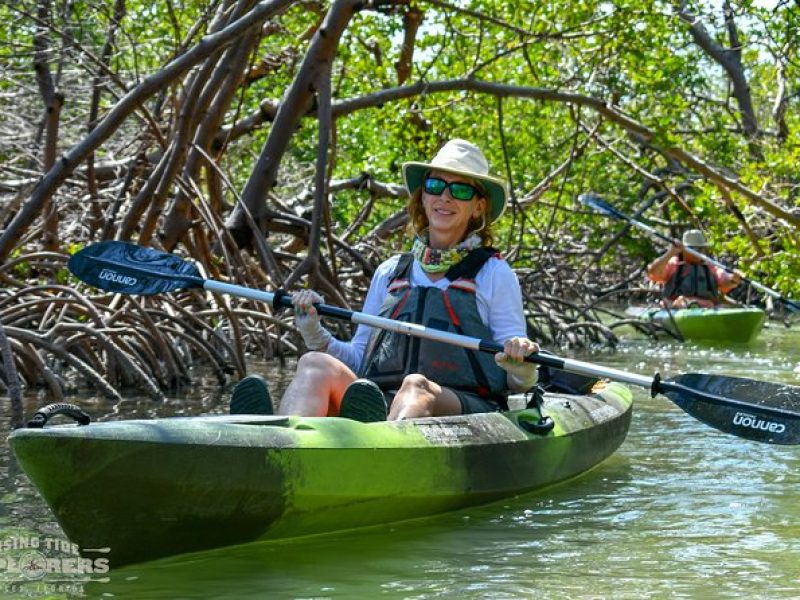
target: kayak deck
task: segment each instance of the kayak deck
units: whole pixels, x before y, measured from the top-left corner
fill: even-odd
[[[16,430],[9,439],[18,461],[53,511],[67,536],[82,548],[109,548],[111,566],[256,540],[293,537],[422,517],[497,500],[550,485],[585,472],[612,454],[624,440],[630,423],[632,402],[630,390],[614,382],[598,393],[587,396],[545,395],[543,411],[555,421],[554,429],[544,434],[526,431],[520,423],[538,421],[536,409],[366,424],[345,419],[242,415],[138,420]]]
[[[764,310],[754,307],[728,307],[675,309],[668,311],[664,309],[631,307],[627,312],[643,320],[656,323],[669,330],[673,331],[677,328],[683,338],[697,340],[748,343],[756,339],[766,320],[766,314]]]

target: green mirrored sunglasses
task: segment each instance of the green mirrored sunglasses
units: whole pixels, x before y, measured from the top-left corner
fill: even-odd
[[[470,201],[477,195],[481,194],[480,190],[470,184],[456,181],[448,182],[440,178],[430,176],[425,178],[424,183],[424,191],[429,194],[437,196],[443,194],[445,189],[449,187],[451,196],[456,200],[465,201]]]

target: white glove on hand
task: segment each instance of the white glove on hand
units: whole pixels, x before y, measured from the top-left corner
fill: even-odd
[[[333,337],[331,333],[322,326],[319,314],[313,304],[325,302],[323,297],[312,290],[302,290],[292,295],[292,301],[295,313],[295,323],[308,349],[318,351],[325,351],[330,341]]]
[[[526,338],[516,337],[506,341],[504,345],[504,351],[495,354],[495,363],[507,372],[507,380],[511,391],[526,391],[534,386],[538,380],[538,364],[523,361],[524,357],[539,351],[539,345]]]

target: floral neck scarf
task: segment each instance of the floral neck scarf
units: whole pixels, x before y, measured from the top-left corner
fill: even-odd
[[[429,247],[429,239],[427,230],[416,237],[411,251],[425,272],[432,273],[444,272],[467,256],[471,251],[482,244],[479,235],[473,234],[454,247],[443,249]]]

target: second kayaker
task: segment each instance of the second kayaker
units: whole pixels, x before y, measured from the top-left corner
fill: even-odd
[[[359,325],[351,342],[339,341],[323,326],[313,304],[324,301],[315,291],[305,290],[292,295],[297,325],[309,350],[299,358],[295,377],[284,393],[277,410],[282,414],[312,416],[344,416],[367,422],[504,410],[508,393],[531,389],[537,381],[537,365],[521,360],[540,348],[527,337],[520,287],[515,273],[492,246],[491,226],[503,212],[508,194],[506,182],[490,174],[487,160],[479,148],[466,140],[452,139],[443,146],[430,163],[408,162],[401,168],[409,196],[408,208],[415,237],[412,251],[386,260],[376,270],[361,311],[472,337],[492,340],[503,345],[503,352],[491,355],[450,345]],[[231,412],[252,412],[265,405],[266,385],[257,375],[243,379],[233,393]]]
[[[696,229],[690,229],[683,234],[681,243],[673,245],[662,255],[649,264],[647,270],[648,278],[652,281],[663,285],[663,297],[669,308],[686,308],[694,306],[707,308],[728,302],[724,296],[737,287],[742,281],[739,273],[730,273],[715,265],[710,264],[693,254],[686,252],[684,248],[706,249],[709,245],[703,233]]]

